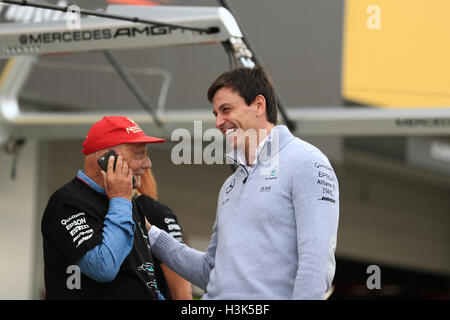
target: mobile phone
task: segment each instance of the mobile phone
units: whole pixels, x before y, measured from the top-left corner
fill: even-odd
[[[112,149],[111,150],[107,152],[98,159],[98,163],[101,168],[107,173],[108,163],[110,156],[114,156],[114,160],[113,169],[115,170],[116,165],[118,156],[116,152]],[[133,185],[136,183],[135,179],[133,176]]]
[[[116,164],[118,156],[116,152],[112,149],[111,150],[107,152],[98,159],[98,163],[99,165],[103,170],[103,171],[107,172],[108,164],[110,156],[114,156],[114,163],[113,168],[115,169]]]

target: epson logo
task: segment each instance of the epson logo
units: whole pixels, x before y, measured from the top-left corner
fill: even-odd
[[[165,26],[147,26],[140,28],[136,27],[120,28],[114,31],[109,29],[99,29],[93,30],[56,32],[50,33],[32,34],[26,35],[24,34],[19,36],[19,41],[21,45],[32,44],[46,44],[60,42],[67,42],[101,40],[113,39],[121,37],[126,37],[130,38],[138,36],[154,36],[171,34],[175,30],[180,30],[184,33],[184,30],[177,27]],[[200,31],[190,31],[200,34],[205,33]]]

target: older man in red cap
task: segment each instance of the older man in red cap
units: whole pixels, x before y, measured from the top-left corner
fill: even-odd
[[[133,187],[140,187],[140,176],[152,165],[146,153],[146,144],[151,143],[163,143],[164,139],[147,136],[136,122],[126,117],[112,116],[103,118],[92,126],[83,144],[83,152],[86,156],[84,170],[79,170],[76,177],[53,194],[48,203],[42,219],[42,228],[44,252],[46,296],[49,299],[160,299],[161,295],[158,289],[154,272],[154,266],[147,236],[143,203],[132,198]],[[113,149],[117,156],[109,156],[106,173],[101,168],[97,160]]]

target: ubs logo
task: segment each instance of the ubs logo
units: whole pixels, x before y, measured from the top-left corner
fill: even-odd
[[[228,187],[227,186],[226,193],[229,194],[227,193],[231,192],[234,187],[235,183],[235,178],[233,178],[233,179]]]

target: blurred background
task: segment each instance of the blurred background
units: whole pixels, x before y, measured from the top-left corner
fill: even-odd
[[[330,159],[340,182],[340,219],[336,254],[337,266],[331,299],[450,299],[450,115],[442,116],[450,107],[450,61],[450,22],[447,17],[450,7],[448,0],[298,0],[229,0],[230,5],[281,96],[286,111],[297,125],[295,135],[318,146]],[[41,299],[44,295],[42,239],[40,231],[40,222],[46,203],[53,192],[74,177],[83,164],[81,145],[89,126],[81,127],[78,135],[66,135],[63,131],[37,137],[23,133],[24,141],[9,139],[9,125],[0,117],[0,136],[5,138],[0,150],[0,299]],[[99,72],[96,67],[109,66],[104,56],[98,52],[39,57],[19,96],[22,111],[30,113],[100,111],[104,114],[142,112],[142,108],[116,73]],[[206,97],[206,90],[215,78],[230,67],[227,55],[221,44],[210,44],[146,49],[124,49],[111,52],[124,67],[133,70],[135,79],[156,107],[161,98],[161,89],[165,80],[170,79],[163,112],[180,115],[210,112],[211,106]],[[161,145],[150,146],[149,152],[158,186],[159,198],[175,212],[183,228],[185,239],[192,247],[203,250],[207,247],[215,215],[217,196],[223,182],[232,173],[228,165],[174,165],[170,158],[175,141]],[[110,4],[218,6],[218,1],[206,0],[128,1],[112,0],[66,1],[47,0],[46,3],[63,5],[76,4],[85,9],[103,9]],[[10,22],[31,23],[44,14],[37,9],[0,4],[0,28]],[[379,266],[381,273],[381,289],[368,289],[367,283],[370,265]],[[148,135],[162,135],[150,120],[141,125]],[[370,118],[361,119],[360,110],[374,112],[374,122]],[[0,60],[0,83],[8,60]],[[215,118],[211,113],[205,121],[211,127]],[[425,111],[426,117],[418,120],[412,116]],[[193,123],[186,128],[192,132]]]

